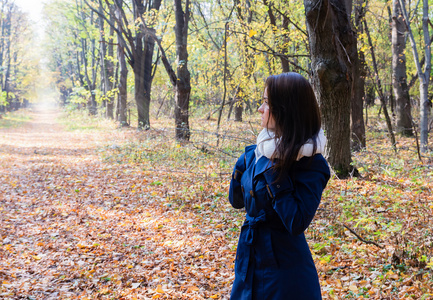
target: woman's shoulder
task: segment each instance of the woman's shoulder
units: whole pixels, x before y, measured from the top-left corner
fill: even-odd
[[[305,171],[308,172],[308,171],[313,172],[319,172],[330,175],[330,169],[328,164],[326,160],[323,156],[322,154],[316,154],[310,157],[304,157],[295,163],[295,172]]]
[[[245,146],[244,161],[246,168],[248,168],[255,159],[255,153],[256,145],[250,145],[246,147]]]
[[[257,147],[258,146],[254,144],[252,145],[246,146],[245,149],[245,153],[249,153],[254,152],[254,151]]]

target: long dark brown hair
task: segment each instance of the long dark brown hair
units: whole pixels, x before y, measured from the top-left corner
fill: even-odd
[[[267,78],[266,83],[267,94],[270,112],[275,121],[275,137],[277,140],[276,149],[272,157],[275,163],[274,170],[279,173],[278,180],[286,173],[291,173],[293,164],[296,160],[300,148],[311,138],[313,142],[313,154],[317,148],[317,143],[316,139],[321,127],[321,119],[319,107],[314,92],[308,80],[298,73],[290,72],[277,75],[272,75]]]

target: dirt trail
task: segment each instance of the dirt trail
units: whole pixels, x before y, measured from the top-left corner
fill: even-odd
[[[33,119],[21,127],[15,128],[0,128],[0,143],[3,154],[22,155],[30,156],[37,161],[40,155],[48,155],[69,154],[68,151],[89,150],[89,139],[95,141],[95,135],[70,132],[64,130],[56,121],[60,114],[59,110],[54,106],[48,104],[35,106],[29,114]]]
[[[137,165],[105,163],[97,151],[115,139],[119,132],[67,132],[56,121],[59,111],[52,107],[40,106],[31,111],[32,120],[20,128],[0,129],[0,299],[118,299],[205,299],[210,297],[227,300],[231,284],[234,253],[220,226],[215,227],[216,215],[204,218],[204,214],[197,214],[193,204],[184,205],[182,214],[166,205],[166,196],[178,186],[178,179],[188,186],[194,183],[190,179],[162,178],[163,175],[144,171]]]

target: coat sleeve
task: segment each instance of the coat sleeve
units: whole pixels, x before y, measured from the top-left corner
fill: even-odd
[[[245,153],[240,156],[240,157],[236,163],[234,169],[231,180],[230,184],[229,195],[229,200],[231,204],[234,208],[240,209],[244,207],[243,193],[242,190],[241,182],[241,178],[246,169],[246,160]]]
[[[298,168],[292,182],[292,178],[288,177],[274,184],[271,178],[266,178],[272,198],[272,206],[280,218],[290,235],[299,235],[305,231],[313,219],[320,202],[322,193],[330,177],[329,168],[324,158],[319,168]],[[270,175],[264,177],[275,177]]]

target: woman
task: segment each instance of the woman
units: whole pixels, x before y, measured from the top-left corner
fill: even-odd
[[[230,299],[314,300],[321,299],[321,294],[318,276],[304,233],[312,220],[320,202],[322,192],[328,182],[330,175],[328,164],[322,155],[326,141],[321,128],[321,121],[319,109],[312,87],[306,79],[297,73],[285,73],[268,77],[265,86],[262,104],[258,110],[261,114],[261,124],[264,128],[257,137],[257,145],[248,146],[235,165],[230,186],[229,199],[233,207],[239,209],[244,207],[247,212],[238,243],[235,265],[235,278]]]

